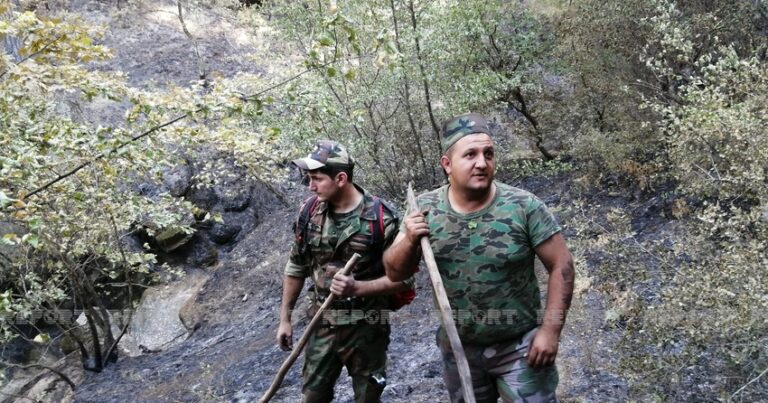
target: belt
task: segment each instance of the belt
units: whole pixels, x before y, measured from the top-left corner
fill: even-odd
[[[368,299],[364,297],[338,297],[338,295],[328,309],[343,310],[352,310],[364,306]],[[316,301],[318,305],[322,305],[328,297],[316,294]]]

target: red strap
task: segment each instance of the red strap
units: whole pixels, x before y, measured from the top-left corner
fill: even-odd
[[[383,216],[383,203],[379,203],[379,224],[381,232],[382,238],[383,239],[385,235],[384,221]]]
[[[309,213],[310,217],[314,214],[316,207],[319,201],[319,197],[315,197],[310,209]]]

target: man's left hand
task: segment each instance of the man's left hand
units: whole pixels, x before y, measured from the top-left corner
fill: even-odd
[[[356,296],[356,283],[355,279],[351,276],[346,276],[339,273],[336,273],[331,283],[330,289],[332,293],[338,296],[348,297],[349,296]]]
[[[557,356],[559,340],[559,332],[542,327],[536,333],[530,345],[527,355],[528,355],[527,359],[528,365],[535,368],[549,366],[553,365]]]

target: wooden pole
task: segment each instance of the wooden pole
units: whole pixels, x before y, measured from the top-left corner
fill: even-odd
[[[337,296],[331,292],[322,305],[318,310],[310,322],[296,345],[293,349],[288,358],[284,361],[270,387],[263,397],[259,401],[259,403],[265,403],[269,402],[281,385],[286,374],[301,352],[306,344],[312,332],[322,318],[323,312],[332,304]],[[341,271],[342,275],[347,275],[361,257],[359,254],[355,253],[349,260]]]
[[[474,390],[472,384],[471,375],[465,353],[457,332],[448,298],[441,278],[430,242],[426,235],[420,238],[423,257],[426,264],[438,305],[440,310],[442,323],[449,339],[450,343],[457,365],[462,387],[464,399],[466,403],[475,403]],[[412,188],[412,184],[408,183],[407,196],[410,211],[420,211]]]

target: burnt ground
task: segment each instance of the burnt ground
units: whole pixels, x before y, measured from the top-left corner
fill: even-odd
[[[169,349],[135,358],[125,358],[98,374],[87,374],[74,396],[76,402],[123,402],[129,395],[131,400],[149,402],[248,402],[258,400],[267,389],[287,354],[277,348],[274,339],[278,318],[281,274],[292,237],[290,225],[295,209],[282,208],[265,215],[261,224],[239,241],[229,254],[222,256],[198,296],[181,311],[186,324],[196,330],[181,344]],[[561,381],[558,397],[565,402],[590,401],[598,402],[627,400],[628,384],[611,372],[618,360],[610,348],[617,341],[618,333],[605,324],[606,301],[583,279],[578,284],[573,308],[564,331],[559,358]],[[434,340],[438,320],[434,314],[431,292],[426,274],[423,270],[418,277],[418,297],[413,303],[395,314],[389,355],[388,384],[383,397],[384,402],[425,402],[448,401],[441,377],[441,362]],[[555,209],[569,201],[570,176],[565,175],[555,178],[535,178],[519,184],[538,194]],[[273,400],[277,402],[294,402],[300,399],[300,357],[286,377],[283,386]],[[349,377],[344,374],[335,391],[339,402],[353,402]],[[297,339],[307,322],[303,315],[295,313]],[[294,189],[290,200],[297,205],[304,194],[304,189]]]
[[[281,273],[293,235],[290,228],[296,210],[287,208],[272,212],[226,256],[222,257],[196,298],[182,310],[187,326],[197,329],[181,344],[168,350],[133,358],[125,358],[99,374],[88,374],[77,390],[75,402],[122,402],[129,396],[136,401],[181,401],[185,402],[212,401],[250,402],[258,399],[270,385],[274,375],[287,355],[276,347],[274,336],[278,320],[281,286]],[[389,383],[384,400],[394,402],[445,401],[440,372],[442,366],[433,340],[437,322],[432,316],[431,296],[424,275],[420,280],[418,300],[396,313],[392,320],[394,329],[390,347]],[[300,361],[287,374],[282,388],[272,401],[295,402],[300,394]],[[349,379],[345,376],[337,387],[338,401],[352,401]],[[298,312],[294,315],[296,340],[308,321]]]

